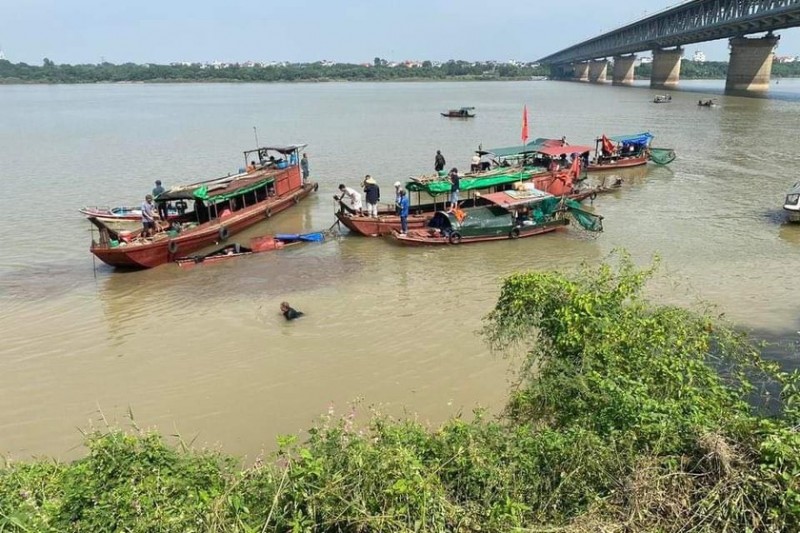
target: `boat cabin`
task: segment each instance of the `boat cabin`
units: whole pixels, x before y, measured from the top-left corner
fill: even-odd
[[[180,216],[180,222],[201,224],[217,219],[223,219],[235,212],[262,202],[272,197],[284,195],[302,186],[301,172],[286,172],[286,170],[300,165],[300,153],[306,144],[295,144],[280,146],[270,146],[244,151],[245,166],[236,174],[192,184],[172,187],[154,199],[157,204],[166,203],[168,207],[176,209]]]
[[[800,182],[795,182],[786,195],[783,208],[787,213],[791,222],[796,222],[800,221]]]
[[[551,194],[531,188],[523,190],[513,190],[482,195],[485,205],[464,210],[446,211],[438,211],[428,223],[428,227],[444,235],[456,232],[463,238],[478,237],[508,236],[512,229],[516,227],[522,228],[544,223],[551,220],[561,199]]]

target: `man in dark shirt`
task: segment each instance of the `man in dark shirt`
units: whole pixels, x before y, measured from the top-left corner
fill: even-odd
[[[437,173],[443,170],[446,164],[445,157],[441,154],[440,150],[437,150],[435,158],[435,170]]]
[[[458,175],[458,171],[455,167],[450,170],[449,176],[449,180],[451,184],[450,197],[450,210],[453,210],[457,208],[459,199],[460,183],[460,176]]]
[[[375,180],[370,175],[366,175],[364,183],[364,189],[367,207],[367,216],[374,217],[378,217],[378,204],[380,200],[380,189]]]
[[[293,320],[302,316],[304,313],[296,310],[289,306],[288,302],[282,302],[280,305],[281,312],[284,316],[286,320]]]
[[[159,215],[162,221],[166,221],[168,214],[168,202],[157,202],[157,207]],[[165,189],[162,185],[161,180],[155,180],[155,186],[152,191],[153,198],[157,199],[159,195],[164,193]]]

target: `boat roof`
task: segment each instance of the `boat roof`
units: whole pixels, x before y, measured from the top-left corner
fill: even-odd
[[[280,173],[282,169],[268,169],[250,173],[243,173],[198,183],[174,186],[158,196],[158,201],[189,200],[201,199],[213,202],[222,201],[236,195],[245,193],[263,186],[275,180],[275,176]]]
[[[613,136],[608,137],[610,141],[621,143],[632,143],[643,144],[647,143],[655,137],[649,132],[643,132],[641,133]]]
[[[498,157],[510,157],[508,156],[536,153],[543,153],[550,155],[543,149],[564,148],[576,148],[570,145],[562,146],[561,139],[538,138],[523,145],[496,148],[492,148],[485,150],[477,150],[478,155],[493,154]],[[575,149],[565,151],[566,154],[577,153]],[[586,148],[584,151],[592,150],[592,148],[578,146],[577,148]]]
[[[552,194],[536,189],[527,189],[523,190],[512,190],[481,195],[481,198],[501,207],[506,208],[511,208],[540,201],[546,198],[554,198]]]
[[[578,145],[552,145],[550,146],[544,146],[535,151],[537,152],[552,157],[559,157],[562,155],[569,155],[577,153],[580,154],[594,150],[593,147]]]
[[[307,144],[289,144],[285,145],[281,145],[265,146],[245,151],[244,154],[246,155],[257,152],[270,150],[284,154],[289,154],[297,150],[301,150],[307,146]]]

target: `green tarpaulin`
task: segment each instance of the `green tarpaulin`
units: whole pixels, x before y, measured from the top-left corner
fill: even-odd
[[[245,187],[238,188],[228,193],[222,194],[209,194],[206,186],[201,186],[193,192],[193,197],[198,200],[211,201],[209,202],[218,203],[233,198],[238,197],[244,194],[263,187],[270,183],[274,183],[274,177],[269,177],[254,183]]]
[[[530,179],[531,176],[541,171],[541,169],[536,170],[515,170],[511,172],[507,170],[500,170],[494,174],[473,178],[461,178],[460,183],[460,191],[464,191],[484,189],[498,185],[512,183],[518,181]],[[411,181],[406,184],[406,189],[413,192],[426,192],[432,196],[449,193],[451,189],[451,183],[447,180],[438,180],[425,183]]]

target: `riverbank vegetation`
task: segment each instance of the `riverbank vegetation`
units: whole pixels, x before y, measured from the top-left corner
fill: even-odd
[[[260,64],[180,64],[168,65],[127,63],[118,65],[106,62],[98,64],[58,65],[46,57],[41,66],[0,60],[0,84],[44,83],[51,84],[148,82],[308,82],[341,81],[486,80],[522,80],[550,75],[549,67],[534,63],[518,64],[487,62],[450,61],[436,64],[429,61],[395,65],[377,57],[372,64],[317,63],[264,65]],[[680,75],[682,79],[726,79],[728,62],[704,62],[682,61]],[[800,63],[773,63],[772,77],[800,77]],[[635,68],[635,77],[650,78],[652,64],[644,63]]]
[[[88,83],[111,82],[243,82],[360,81],[425,80],[486,80],[527,79],[535,75],[542,75],[547,71],[542,67],[526,65],[452,61],[435,65],[428,60],[413,66],[392,65],[379,58],[375,58],[374,64],[364,65],[335,63],[331,64],[323,63],[260,65],[222,64],[216,65],[188,64],[166,65],[129,63],[118,65],[109,63],[74,65],[57,65],[46,57],[42,66],[31,65],[0,60],[0,83]]]
[[[7,464],[0,472],[0,531],[86,532],[91,531],[227,531],[248,532],[281,531],[797,531],[800,527],[800,378],[760,358],[758,348],[707,310],[693,311],[651,303],[642,293],[652,269],[640,270],[623,254],[616,263],[570,273],[537,272],[512,275],[504,281],[496,307],[487,317],[483,336],[498,353],[525,352],[504,414],[494,419],[479,413],[472,420],[454,419],[433,430],[415,421],[374,415],[362,425],[352,415],[323,417],[303,442],[283,437],[275,456],[247,468],[221,453],[168,445],[153,432],[98,432],[87,436],[88,456],[69,464],[40,461]],[[762,399],[771,397],[776,404],[766,411]]]

